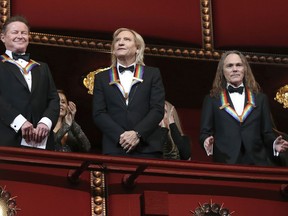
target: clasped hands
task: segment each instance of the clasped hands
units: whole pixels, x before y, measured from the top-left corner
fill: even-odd
[[[28,143],[32,141],[36,143],[40,143],[47,137],[49,133],[49,129],[47,125],[43,123],[38,123],[37,127],[35,128],[32,126],[34,125],[29,122],[30,121],[26,121],[22,126],[21,128],[22,136],[25,140]]]
[[[138,144],[139,144],[140,140],[135,131],[126,131],[120,135],[120,138],[119,142],[122,148],[128,153],[135,149]]]

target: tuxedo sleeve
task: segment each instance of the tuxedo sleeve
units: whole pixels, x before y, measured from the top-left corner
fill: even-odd
[[[263,96],[263,101],[261,109],[262,109],[261,122],[262,122],[261,126],[262,136],[264,140],[264,142],[268,149],[269,154],[272,155],[274,151],[273,150],[273,145],[274,141],[276,138],[276,136],[273,131],[272,126],[272,121],[271,114],[269,106],[268,99],[266,95]]]
[[[160,71],[158,68],[152,68],[153,70],[151,71],[152,75],[151,83],[150,96],[150,101],[146,102],[150,104],[150,109],[146,116],[135,126],[135,131],[139,132],[141,135],[144,141],[150,136],[157,127],[162,119],[164,115],[164,114],[165,92]]]
[[[0,117],[1,121],[7,125],[8,126],[10,126],[16,118],[16,117],[20,115],[21,113],[15,109],[8,103],[7,103],[5,99],[0,96]]]
[[[41,63],[44,69],[45,73],[45,74],[47,77],[48,86],[47,97],[47,105],[42,117],[46,117],[50,119],[52,123],[52,127],[55,126],[56,122],[57,122],[60,110],[59,99],[58,93],[53,79],[52,75],[48,66],[46,63]]]
[[[212,135],[213,135],[214,130],[213,125],[213,108],[212,99],[208,94],[204,99],[202,107],[201,119],[200,134],[200,143],[203,148],[204,148],[204,143],[205,139]]]

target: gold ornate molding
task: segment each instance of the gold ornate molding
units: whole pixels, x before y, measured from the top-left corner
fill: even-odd
[[[281,104],[283,104],[283,108],[288,108],[288,85],[286,85],[282,87],[278,89],[278,90],[274,99],[275,100]]]
[[[10,192],[5,189],[5,187],[1,187],[0,185],[0,215],[15,216],[17,215],[17,211],[20,210],[16,205],[16,197],[11,197],[11,196]]]
[[[1,28],[2,26],[2,25],[7,19],[10,15],[10,0],[0,0],[0,10],[1,20],[0,18],[1,24]]]
[[[109,53],[111,48],[111,41],[100,40],[94,39],[66,36],[62,35],[50,34],[45,34],[41,33],[31,32],[30,35],[30,43],[33,44],[45,45],[62,47],[69,48],[83,49],[96,51],[101,52]]]
[[[207,52],[206,55],[211,55],[211,50],[214,50],[213,35],[213,28],[212,15],[212,11],[211,0],[201,0],[200,8],[201,10],[201,16],[202,34],[202,41],[203,49]]]
[[[88,94],[89,94],[93,95],[94,81],[95,75],[106,70],[110,68],[111,67],[106,67],[108,68],[101,68],[91,72],[89,72],[83,80],[83,84],[88,90]]]
[[[92,171],[91,174],[91,195],[92,193],[91,200],[92,212],[92,216],[106,216],[106,211],[107,213],[106,206],[106,202],[105,183],[105,177],[103,173],[99,171]]]
[[[213,24],[212,7],[211,0],[199,0],[200,2],[202,33],[202,48],[200,49],[189,47],[162,46],[150,44],[147,44],[145,51],[145,55],[161,57],[176,58],[196,60],[214,61],[218,61],[221,55],[225,51],[221,50],[214,50]],[[110,53],[111,41],[101,40],[90,38],[74,37],[54,34],[50,34],[35,32],[31,32],[30,39],[31,44],[51,46],[70,48],[81,49],[103,53]],[[284,55],[256,53],[247,53],[243,52],[251,63],[262,64],[274,64],[278,65],[281,64],[288,65],[288,56]],[[10,5],[11,0],[0,0],[0,17],[1,26],[10,15],[11,12]]]
[[[230,210],[226,208],[223,208],[224,204],[221,205],[216,203],[213,203],[211,199],[210,203],[206,203],[200,204],[199,202],[199,206],[193,211],[189,211],[193,214],[193,216],[213,215],[218,216],[216,215],[223,216],[229,216],[233,214],[235,212],[230,212]]]

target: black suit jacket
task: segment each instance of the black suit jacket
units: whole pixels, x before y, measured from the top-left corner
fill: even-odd
[[[242,116],[237,118],[235,111],[228,93],[224,90],[220,98],[211,97],[207,95],[204,100],[202,112],[200,136],[200,143],[203,145],[206,138],[211,135],[214,135],[213,161],[232,164],[239,163],[239,158],[245,154],[248,159],[250,164],[261,165],[270,165],[268,157],[273,155],[273,143],[276,138],[272,130],[271,118],[268,101],[267,97],[263,93],[253,94],[248,90],[245,95],[246,104]]]
[[[20,129],[17,134],[10,126],[14,119],[21,113],[27,120],[33,124],[35,128],[42,117],[48,117],[52,122],[53,126],[56,124],[59,113],[59,99],[57,91],[49,69],[47,64],[41,62],[30,70],[32,74],[32,83],[31,92],[29,91],[28,86],[20,70],[16,65],[9,62],[9,59],[2,58],[0,62],[0,138],[1,136],[0,146],[20,146],[22,135]],[[46,149],[54,149],[54,144],[53,131],[51,128],[51,132],[48,138]]]
[[[158,126],[164,115],[164,108],[165,94],[160,72],[158,68],[137,65],[136,70],[140,67],[141,73],[139,77],[135,71],[133,83],[129,95],[129,102],[127,106],[125,100],[123,93],[116,68],[112,68],[100,73],[95,76],[93,99],[93,118],[96,125],[103,132],[102,147],[102,152],[105,154],[118,155],[126,155],[125,151],[120,146],[119,141],[120,135],[125,131],[133,130],[139,132],[141,135],[141,142],[135,150],[128,155],[132,155],[138,153],[143,153],[162,152],[162,146],[160,140],[151,138],[148,138]]]

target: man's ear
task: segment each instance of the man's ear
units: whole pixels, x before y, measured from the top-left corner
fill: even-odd
[[[0,36],[2,42],[5,43],[4,34],[2,32]]]

